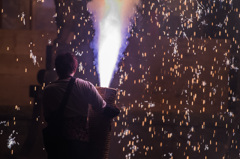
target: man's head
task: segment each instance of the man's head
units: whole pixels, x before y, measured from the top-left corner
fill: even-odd
[[[63,53],[65,54],[61,54],[56,57],[55,62],[56,71],[60,79],[61,78],[66,78],[70,76],[75,73],[78,65],[78,62],[76,58],[73,54],[69,53]]]

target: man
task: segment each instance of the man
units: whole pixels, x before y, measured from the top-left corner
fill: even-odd
[[[88,104],[92,105],[93,110],[100,112],[106,113],[106,116],[110,114],[106,112],[110,108],[106,106],[106,102],[102,98],[92,83],[76,78],[69,92],[69,96],[65,104],[61,104],[63,103],[62,99],[65,98],[66,100],[66,93],[69,88],[69,81],[72,80],[77,68],[78,64],[76,57],[70,53],[65,53],[57,56],[55,62],[56,71],[59,77],[59,79],[46,87],[44,91],[43,101],[44,115],[45,119],[48,124],[48,129],[51,129],[51,136],[44,139],[45,143],[45,147],[48,154],[49,159],[57,158],[59,159],[63,158],[70,159],[83,159],[88,158],[88,125],[87,120],[88,116]],[[119,110],[115,111],[111,111],[113,117],[119,114]],[[60,115],[59,110],[62,109],[63,111],[62,115]]]

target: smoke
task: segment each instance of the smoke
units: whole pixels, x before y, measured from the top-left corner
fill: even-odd
[[[100,81],[100,86],[105,87],[109,87],[110,83],[117,68],[118,63],[122,56],[123,52],[127,46],[127,38],[129,37],[128,28],[130,26],[130,22],[136,10],[136,6],[139,4],[139,0],[93,0],[87,4],[88,10],[92,13],[93,17],[95,33],[94,41],[92,43],[92,47],[94,51],[97,63],[96,63]]]
[[[137,6],[139,6],[140,2],[139,4],[140,0],[123,0],[122,13],[122,18],[124,22],[126,28],[128,26],[131,19],[134,15],[136,11]]]

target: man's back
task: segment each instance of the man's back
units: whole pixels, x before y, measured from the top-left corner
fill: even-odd
[[[105,102],[99,94],[96,89],[90,82],[82,80],[83,79],[76,78],[76,80],[74,84],[67,103],[65,107],[64,116],[68,118],[75,117],[80,115],[84,117],[87,117],[88,111],[88,104],[91,104],[94,109],[100,111],[104,108],[106,104]],[[70,78],[66,79],[58,80],[49,85],[45,88],[43,101],[44,103],[44,114],[46,121],[50,118],[52,113],[58,110],[59,107],[63,97],[63,95],[66,90]]]

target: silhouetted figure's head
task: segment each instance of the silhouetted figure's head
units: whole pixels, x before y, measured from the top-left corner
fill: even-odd
[[[78,62],[76,58],[73,54],[69,53],[63,53],[65,54],[60,54],[56,57],[55,62],[56,71],[60,79],[66,78],[74,75],[76,71],[78,64]]]

